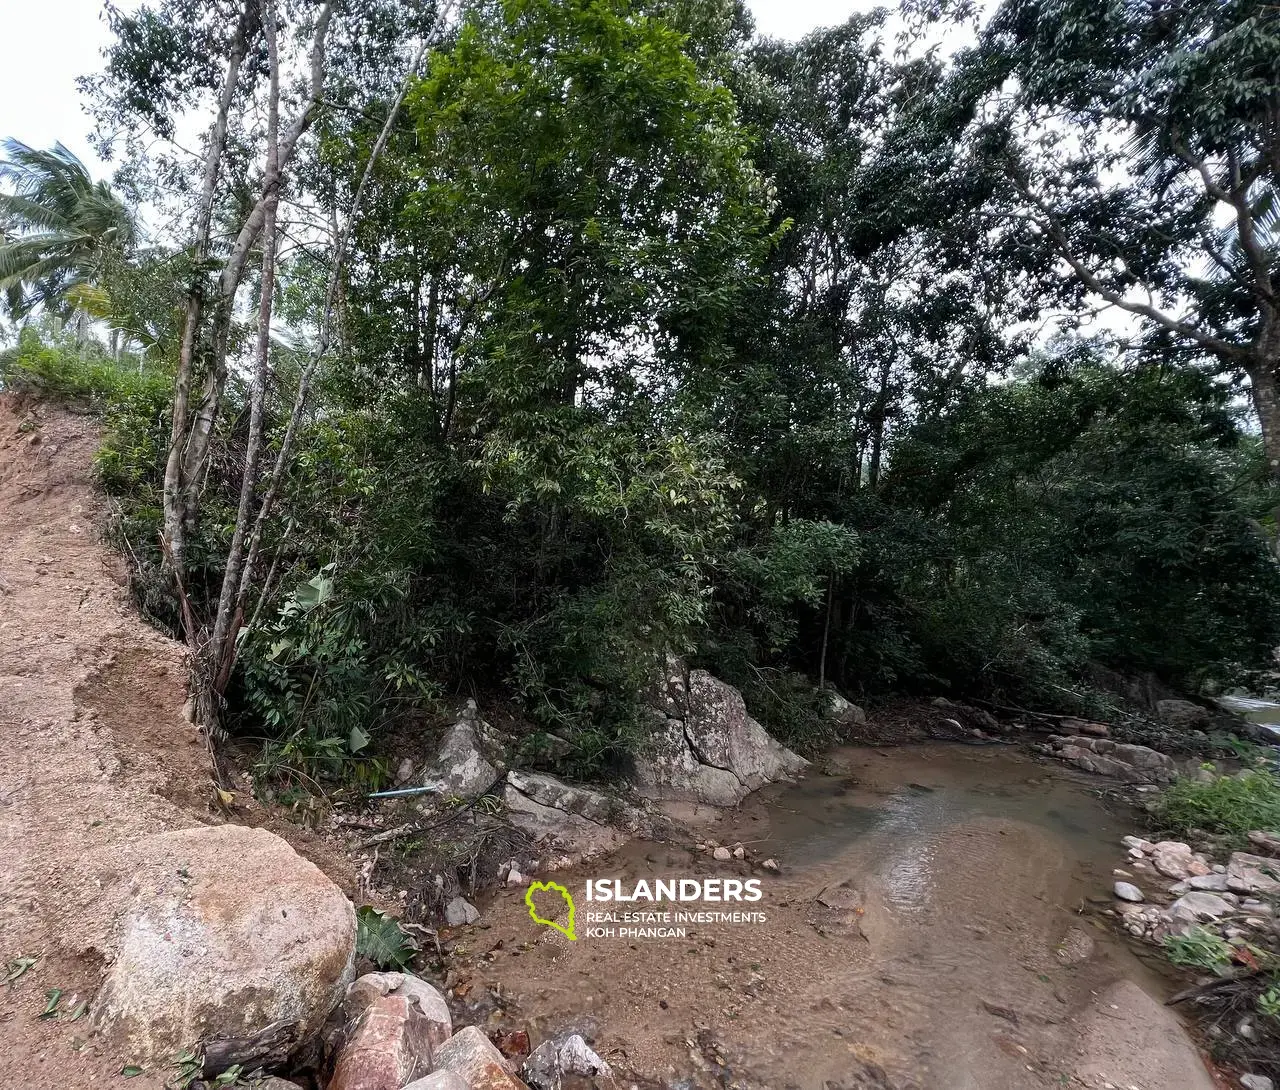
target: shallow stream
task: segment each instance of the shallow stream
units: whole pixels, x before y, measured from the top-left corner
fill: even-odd
[[[994,1090],[1071,1085],[1200,1090],[1213,1085],[1176,1017],[1161,1005],[1168,985],[1117,939],[1102,909],[1124,855],[1119,838],[1138,826],[1130,814],[1109,812],[1095,794],[1098,781],[1038,762],[1009,746],[923,745],[891,749],[849,748],[834,752],[800,783],[767,788],[727,815],[683,813],[702,825],[696,836],[746,848],[747,859],[716,863],[693,845],[635,844],[591,866],[556,876],[578,897],[578,941],[571,942],[529,920],[521,890],[503,891],[487,909],[486,948],[501,940],[482,968],[541,1030],[579,1024],[596,1031],[597,1045],[618,1067],[677,1086],[836,1088],[870,1086]],[[763,897],[756,904],[692,906],[764,911],[765,921],[688,926],[683,937],[588,936],[582,892],[588,878],[618,879],[628,890],[641,878],[759,878]],[[781,865],[778,875],[761,868],[770,857]],[[689,907],[640,904],[617,909]]]

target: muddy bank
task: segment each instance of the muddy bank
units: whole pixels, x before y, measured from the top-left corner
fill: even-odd
[[[1041,764],[1009,747],[922,745],[890,750],[843,748],[799,784],[767,789],[701,831],[706,838],[748,846],[756,859],[717,861],[689,846],[634,844],[589,868],[557,876],[578,898],[579,937],[575,943],[531,922],[520,889],[505,890],[484,906],[483,924],[464,934],[453,962],[455,977],[471,994],[500,994],[509,1012],[546,1031],[570,1024],[597,1032],[596,1046],[617,1068],[676,1086],[815,1087],[880,1086],[990,1090],[1071,1085],[1200,1090],[1214,1085],[1176,1017],[1160,1004],[1166,989],[1088,909],[1109,888],[1118,840],[1133,824],[1126,815],[1109,813],[1088,790],[1095,781]],[[759,903],[718,907],[764,912],[765,922],[688,924],[682,937],[588,936],[583,893],[587,878],[619,879],[625,889],[663,877],[759,878],[763,895]],[[758,860],[777,858],[782,873],[764,871]]]

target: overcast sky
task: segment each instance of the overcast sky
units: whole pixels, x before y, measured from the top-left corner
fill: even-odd
[[[86,138],[91,123],[82,111],[74,79],[97,69],[107,33],[101,13],[102,0],[0,0],[0,137],[12,136],[32,146],[47,147],[59,139],[88,163],[97,165]],[[853,11],[875,6],[874,0],[748,0],[762,35],[794,39],[819,26],[841,23]],[[117,0],[122,8],[134,6],[126,0]]]

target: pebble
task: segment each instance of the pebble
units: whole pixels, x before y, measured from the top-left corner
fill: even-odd
[[[715,848],[713,854],[713,858],[718,861],[729,861],[732,857],[730,850],[725,847],[721,846]]]
[[[1240,1077],[1240,1085],[1247,1090],[1274,1090],[1274,1083],[1270,1078],[1263,1076],[1251,1074],[1247,1074]]]
[[[1144,896],[1141,890],[1136,886],[1131,883],[1123,881],[1117,881],[1114,885],[1114,890],[1115,896],[1121,899],[1133,903],[1139,903],[1144,900]]]

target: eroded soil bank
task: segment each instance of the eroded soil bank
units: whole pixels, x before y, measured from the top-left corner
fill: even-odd
[[[1166,986],[1119,942],[1088,901],[1105,895],[1127,819],[1108,812],[1088,788],[1094,781],[1037,762],[1010,746],[923,745],[887,750],[849,748],[835,752],[799,784],[760,791],[735,812],[705,826],[705,837],[780,861],[781,873],[771,874],[749,860],[717,862],[695,848],[636,843],[606,860],[557,877],[576,895],[580,938],[573,943],[531,921],[520,888],[498,893],[456,962],[475,993],[494,989],[519,1016],[548,1031],[570,1023],[595,1032],[599,1050],[619,1069],[675,1085],[821,1088],[871,1086],[996,1090],[1045,1086],[1140,1087],[1144,1090],[1198,1090],[1215,1085],[1177,1017],[1162,1005]],[[619,879],[627,890],[640,878],[759,877],[764,895],[759,904],[722,907],[764,911],[766,923],[691,925],[685,938],[587,937],[584,916],[587,878]]]

